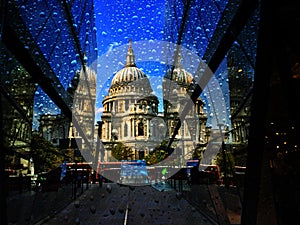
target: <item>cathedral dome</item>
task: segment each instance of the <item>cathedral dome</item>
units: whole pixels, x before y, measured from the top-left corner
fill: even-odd
[[[192,74],[188,72],[183,68],[181,67],[180,62],[181,59],[179,55],[178,58],[176,65],[172,68],[168,70],[165,76],[165,78],[169,79],[170,80],[175,82],[180,85],[187,86],[192,82],[193,78]]]
[[[146,74],[141,70],[135,66],[131,66],[129,67],[125,67],[121,69],[121,70],[117,72],[112,80],[111,86],[118,85],[126,84],[131,82],[145,78],[147,78]]]
[[[111,83],[110,90],[111,93],[116,91],[117,88],[119,91],[124,87],[127,86],[128,88],[123,90],[127,93],[129,86],[134,86],[136,87],[131,89],[133,89],[137,92],[152,93],[153,92],[148,78],[146,74],[140,69],[136,66],[135,61],[135,56],[133,52],[132,46],[132,42],[130,39],[129,44],[129,46],[128,51],[126,57],[126,63],[124,67],[115,74],[113,78]]]
[[[174,68],[173,71],[173,73],[171,69],[168,70],[166,75],[165,78],[166,78],[173,81],[183,85],[188,85],[192,82],[193,78],[191,74],[184,69],[179,67],[178,68]]]

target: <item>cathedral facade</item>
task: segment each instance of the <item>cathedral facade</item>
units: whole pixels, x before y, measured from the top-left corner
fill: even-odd
[[[190,101],[188,90],[189,85],[193,82],[193,76],[183,68],[181,67],[180,62],[181,57],[177,57],[175,65],[171,67],[164,76],[163,85],[163,112],[159,112],[159,100],[154,94],[149,80],[146,74],[136,66],[134,53],[132,45],[132,41],[130,41],[126,57],[126,63],[124,67],[115,74],[110,85],[107,96],[102,100],[103,110],[101,118],[101,136],[100,138],[104,148],[104,156],[101,157],[105,162],[112,161],[116,161],[111,154],[112,145],[121,142],[132,150],[134,154],[132,159],[142,159],[163,142],[168,143],[172,138],[172,148],[181,156],[185,159],[191,159],[196,149],[203,152],[207,141],[206,115],[202,111],[203,103],[200,98],[191,107],[184,119],[181,114],[184,103]],[[180,122],[180,129],[174,134],[178,122]]]

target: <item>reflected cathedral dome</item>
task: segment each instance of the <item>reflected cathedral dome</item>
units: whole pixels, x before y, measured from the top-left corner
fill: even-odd
[[[180,63],[181,61],[181,57],[182,56],[178,55],[176,65],[175,63],[174,67],[169,69],[165,75],[165,79],[166,78],[177,83],[177,84],[182,86],[186,86],[186,87],[192,82],[193,78],[192,74],[188,72],[182,67]]]

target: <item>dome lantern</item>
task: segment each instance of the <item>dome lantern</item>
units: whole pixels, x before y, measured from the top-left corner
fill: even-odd
[[[126,62],[125,67],[136,67],[135,61],[135,57],[132,46],[132,39],[129,40],[129,45],[126,57]]]
[[[130,89],[134,90],[135,93],[140,92],[145,94],[149,94],[153,92],[149,80],[144,72],[136,66],[135,61],[135,57],[132,46],[132,41],[130,38],[129,43],[129,45],[128,50],[126,56],[126,63],[124,67],[115,74],[112,80],[111,85],[109,91],[115,92],[114,91],[114,90],[118,90],[117,92],[119,93],[128,91],[127,87]],[[131,87],[132,85],[136,86],[132,89]]]

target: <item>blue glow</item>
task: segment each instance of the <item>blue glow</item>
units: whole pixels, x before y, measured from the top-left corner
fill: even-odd
[[[88,0],[84,1],[75,1],[69,2],[73,21],[72,26],[76,31],[81,49],[86,55],[89,66],[99,57],[108,52],[116,48],[127,44],[130,38],[135,42],[153,40],[160,40],[174,43],[178,43],[178,35],[183,17],[184,8],[181,1],[161,0],[137,1],[139,0],[121,0],[113,1],[109,0],[97,1]],[[18,1],[20,11],[26,24],[28,29],[38,45],[54,72],[60,80],[64,89],[68,88],[76,71],[81,69],[81,64],[79,54],[70,31],[70,28],[65,16],[65,10],[61,2],[53,0],[54,1]],[[185,22],[185,28],[181,40],[180,45],[194,52],[201,58],[202,58],[208,44],[213,34],[228,0],[205,1],[201,0],[194,0],[188,14],[188,17]],[[37,125],[36,120],[40,114],[59,114],[60,110],[39,87],[35,97],[34,114],[34,127]],[[163,76],[166,69],[164,65],[145,62],[137,62],[137,66],[143,70],[146,74],[152,77],[156,77]],[[160,84],[152,84],[155,92],[161,95]],[[99,88],[108,88],[111,77],[107,77],[106,81]],[[97,99],[96,107],[101,107],[101,99]],[[125,58],[119,61],[124,64]]]

